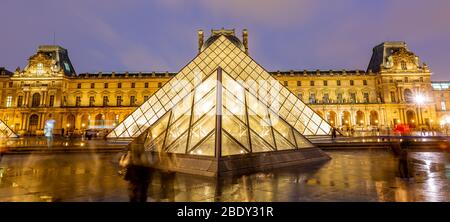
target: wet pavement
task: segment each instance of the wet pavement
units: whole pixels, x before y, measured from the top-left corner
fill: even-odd
[[[333,158],[327,162],[306,167],[292,167],[252,174],[226,178],[221,180],[184,174],[168,174],[160,171],[153,175],[149,190],[148,201],[324,201],[450,201],[450,160],[449,153],[439,152],[409,152],[413,178],[403,179],[399,177],[399,161],[389,150],[357,150],[355,151],[334,151],[326,152]],[[15,201],[128,201],[127,184],[117,173],[117,161],[119,153],[84,153],[82,154],[48,154],[4,155],[0,163],[0,202]]]

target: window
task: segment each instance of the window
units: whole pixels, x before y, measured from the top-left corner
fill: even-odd
[[[76,98],[76,102],[75,106],[78,107],[81,105],[81,96],[77,96]]]
[[[324,80],[323,83],[324,86],[327,86],[328,84],[327,80]]]
[[[395,92],[391,91],[390,94],[391,103],[392,102],[396,103],[394,102],[396,102]]]
[[[407,70],[407,65],[405,61],[401,61],[401,69],[403,70]]]
[[[108,96],[103,96],[103,106],[108,106],[108,100],[109,102]]]
[[[301,81],[297,81],[297,86],[301,86]]]
[[[55,96],[54,95],[50,95],[49,102],[49,107],[53,107],[54,106],[54,102]]]
[[[40,105],[40,94],[38,93],[34,93],[32,97],[32,107],[39,107]]]
[[[145,84],[144,82],[144,88],[148,88],[148,84],[149,85],[147,81]]]
[[[13,82],[9,82],[9,88],[13,88]]]
[[[363,80],[363,85],[367,86],[365,85],[367,85],[367,80]]]
[[[323,97],[323,103],[329,103],[329,94],[327,93],[325,93]]]
[[[350,85],[353,86],[354,84],[354,80],[350,80]]]
[[[445,101],[441,101],[441,109],[442,111],[446,111],[446,102]]]
[[[130,96],[130,106],[134,106],[136,101],[135,98],[135,96]]]
[[[122,97],[121,96],[117,96],[116,98],[117,106],[121,106],[122,102]]]
[[[341,81],[339,80],[337,80],[337,86],[341,86]]]
[[[108,88],[108,83],[104,83],[104,88]]]
[[[338,93],[337,95],[337,99],[338,103],[342,103],[343,101],[343,97],[342,93]]]
[[[135,88],[135,83],[131,83],[131,88]]]
[[[356,93],[350,93],[350,98],[352,103],[355,103],[356,101]]]
[[[118,83],[117,89],[118,88],[122,88],[122,83]]]
[[[158,88],[161,88],[162,87],[162,83],[160,82],[158,82]]]
[[[44,72],[43,68],[43,64],[42,63],[38,63],[37,65],[36,72],[38,74],[43,74]]]
[[[77,86],[78,89],[81,89],[81,83],[78,83]]]
[[[284,86],[288,86],[288,81],[284,81]]]
[[[315,103],[316,102],[315,93],[310,93],[309,103],[310,102],[311,103]]]
[[[365,93],[363,94],[364,96],[364,102],[367,103],[369,102],[369,93]]]
[[[409,81],[408,77],[405,77],[405,83],[408,83]]]
[[[89,106],[94,106],[95,100],[94,96],[90,96],[89,101]]]
[[[391,79],[390,78],[389,83],[393,83],[393,79]]]
[[[23,96],[18,96],[17,105],[17,107],[21,107],[23,102]]]
[[[11,107],[12,105],[12,96],[7,96],[6,101],[6,107]]]
[[[314,81],[310,81],[310,86],[314,86]]]
[[[91,83],[91,88],[95,88],[95,83]]]

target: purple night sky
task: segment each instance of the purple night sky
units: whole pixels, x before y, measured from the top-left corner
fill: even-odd
[[[235,28],[240,38],[243,27],[249,29],[249,48],[251,56],[268,70],[339,69],[366,69],[373,47],[384,41],[406,41],[410,49],[429,65],[433,72],[432,80],[450,80],[449,68],[450,60],[450,0],[386,0],[370,1],[350,0],[329,1],[321,0],[230,0],[226,1],[204,0],[186,1],[178,0],[156,0],[152,1],[140,0],[41,0],[37,1],[25,0],[2,0],[0,15],[0,65],[12,71],[18,66],[24,67],[29,56],[33,54],[39,44],[53,44],[53,33],[56,32],[56,43],[69,50],[72,62],[77,72],[118,71],[177,71],[194,57],[197,51],[197,29],[205,29],[207,38],[211,28]]]

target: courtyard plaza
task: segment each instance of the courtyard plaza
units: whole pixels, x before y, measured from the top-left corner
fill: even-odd
[[[412,177],[408,179],[402,178],[399,169],[399,160],[390,149],[368,149],[360,147],[362,149],[348,150],[325,150],[332,160],[312,165],[289,167],[241,175],[224,177],[217,179],[180,173],[157,171],[153,173],[147,201],[156,202],[187,201],[266,201],[270,202],[287,201],[376,201],[420,201],[443,202],[450,201],[450,165],[448,148],[432,151],[416,149],[408,151]],[[100,139],[87,140],[80,138],[55,137],[52,141],[45,138],[21,138],[2,140],[4,154],[0,162],[0,202],[17,201],[66,201],[70,202],[85,201],[115,201],[124,202],[128,200],[127,182],[118,173],[118,161],[126,142]],[[364,137],[339,137],[335,140],[321,138],[321,142],[353,144],[362,141]],[[449,142],[447,137],[423,137],[423,139]],[[37,151],[56,149],[66,146],[66,152],[41,152]],[[399,141],[400,137],[390,136],[391,141]],[[70,149],[78,150],[78,153],[68,153]],[[373,137],[374,142],[383,139]],[[31,151],[24,148],[40,148]],[[25,149],[23,152],[13,152],[21,149]],[[106,149],[114,145],[114,149]],[[100,151],[104,148],[105,152]]]

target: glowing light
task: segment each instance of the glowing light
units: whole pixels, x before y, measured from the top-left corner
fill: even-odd
[[[84,122],[81,126],[84,128],[85,126]]]
[[[419,105],[421,105],[425,103],[426,99],[427,98],[423,95],[419,93],[414,96],[414,101]]]
[[[362,124],[365,122],[362,120],[359,122]]]
[[[71,127],[70,126],[69,122],[68,124],[66,124],[67,127]]]
[[[376,120],[375,119],[375,123],[378,123],[380,121]]]

